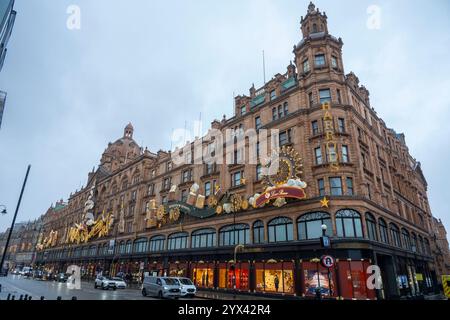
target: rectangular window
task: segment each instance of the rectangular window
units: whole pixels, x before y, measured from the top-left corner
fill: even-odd
[[[315,66],[324,66],[325,64],[325,55],[323,54],[317,54],[319,55],[315,55]]]
[[[182,202],[186,202],[188,198],[188,190],[182,190],[181,195],[181,200]]]
[[[285,117],[287,116],[289,112],[288,109],[288,102],[285,102],[283,105],[283,112]]]
[[[345,120],[342,118],[338,118],[338,127],[339,133],[345,133]]]
[[[183,172],[183,183],[188,182],[191,180],[191,171],[189,170],[187,170]]]
[[[239,171],[237,172],[232,174],[232,185],[233,187],[240,186],[241,184],[241,172]]]
[[[342,182],[340,177],[333,177],[329,178],[330,185],[331,195],[336,196],[340,196],[343,194],[342,189]]]
[[[258,130],[260,129],[262,125],[261,120],[261,119],[259,116],[255,118],[255,129]]]
[[[309,61],[307,58],[304,62],[303,60],[303,72],[306,73],[310,71],[310,66]]]
[[[331,62],[332,68],[336,68],[338,67],[337,62],[337,58],[334,56],[331,57]]]
[[[279,119],[283,118],[283,110],[281,105],[279,105],[278,108],[278,117]]]
[[[271,101],[277,98],[276,93],[276,91],[274,90],[272,91],[271,91],[270,95],[270,99]]]
[[[166,171],[168,171],[172,170],[173,166],[172,161],[171,163],[170,161],[166,163]]]
[[[319,195],[322,197],[323,196],[325,196],[325,190],[324,179],[319,179],[318,182]]]
[[[346,178],[347,195],[352,195],[354,194],[353,185],[353,179],[349,177]]]
[[[326,153],[327,161],[331,163],[337,162],[337,153],[336,149],[334,145],[331,145],[327,146],[327,151]]]
[[[259,163],[256,167],[256,181],[260,181],[262,177],[261,175],[262,173],[262,167]]]
[[[211,182],[206,182],[205,185],[205,196],[207,197],[211,195]]]
[[[316,121],[313,121],[312,124],[312,134],[314,135],[318,135],[319,133],[319,127],[317,119]]]
[[[277,120],[278,112],[277,114],[277,109],[274,107],[272,110],[272,117],[273,121]]]
[[[313,107],[314,103],[313,97],[313,93],[311,91],[308,95],[309,104],[310,108]]]
[[[291,141],[291,129],[289,129],[289,130],[281,132],[279,135],[279,145],[282,146],[290,143]]]
[[[315,160],[317,165],[321,165],[323,162],[321,147],[319,147],[314,150],[315,156]]]
[[[246,106],[244,105],[245,106],[241,106],[241,110],[239,111],[241,111],[241,115],[245,115],[246,113]]]
[[[337,95],[338,103],[341,104],[342,103],[341,92],[338,88],[337,91]]]
[[[319,89],[320,103],[322,104],[326,102],[331,102],[331,94],[330,89],[321,89],[320,91]]]
[[[349,161],[348,146],[344,145],[342,147],[342,162],[344,163],[348,163]]]

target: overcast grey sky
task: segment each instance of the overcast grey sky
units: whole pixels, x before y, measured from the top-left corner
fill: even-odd
[[[167,1],[133,0],[16,0],[17,19],[9,45],[5,65],[0,75],[0,89],[9,92],[0,135],[0,203],[8,206],[9,214],[0,218],[0,231],[10,224],[27,164],[33,164],[18,221],[37,218],[53,203],[85,185],[88,172],[98,165],[101,154],[109,142],[122,136],[124,126],[131,121],[135,128],[135,140],[153,151],[170,148],[170,136],[172,129],[184,127],[186,120],[190,128],[201,112],[204,128],[214,119],[233,115],[233,94],[247,94],[252,82],[259,88],[263,81],[261,52],[265,49],[268,78],[279,72],[283,73],[293,56],[292,48],[301,38],[299,26],[300,16],[305,15],[309,0],[189,0]],[[450,5],[447,0],[421,1],[402,0],[390,1],[343,1],[317,0],[314,4],[327,13],[330,33],[344,40],[344,71],[353,71],[370,91],[372,105],[389,126],[405,134],[411,154],[420,161],[429,185],[429,196],[433,214],[443,220],[450,230],[449,198],[450,107]],[[70,30],[66,28],[67,7],[74,4],[81,8],[81,30]],[[367,28],[367,7],[377,4],[382,10],[380,30]]]

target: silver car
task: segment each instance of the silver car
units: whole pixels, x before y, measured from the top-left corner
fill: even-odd
[[[173,298],[178,299],[181,294],[181,290],[179,281],[173,278],[166,277],[162,277],[146,276],[143,283],[142,288],[142,296],[152,296],[160,298],[160,299],[165,298]]]

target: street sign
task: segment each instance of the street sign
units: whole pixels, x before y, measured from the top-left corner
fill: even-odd
[[[333,257],[328,255],[326,255],[321,258],[321,264],[326,268],[331,268],[333,267],[335,262]]]
[[[321,246],[324,248],[329,248],[331,245],[330,238],[328,236],[324,236],[320,238],[321,242]]]

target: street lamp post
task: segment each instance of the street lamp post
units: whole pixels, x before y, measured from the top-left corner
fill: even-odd
[[[327,268],[328,270],[327,274],[328,278],[329,293],[330,299],[332,296],[332,291],[331,276],[331,272],[330,268]],[[321,227],[322,231],[322,235],[323,239],[328,239],[326,235],[327,228],[328,228],[326,224],[323,224]],[[328,242],[328,245],[329,245],[329,241],[324,241],[323,242],[325,249],[325,254],[327,254],[327,250],[328,246],[327,246],[325,246],[325,242]]]
[[[0,273],[3,273],[3,266],[5,258],[7,253],[10,240],[14,226],[16,219],[20,206],[22,198],[25,188],[28,177],[31,167],[31,165],[28,165],[24,181],[22,187],[18,202],[16,208],[11,225],[5,245],[5,246],[0,264]],[[6,207],[2,212],[3,214],[3,211],[6,211]]]

